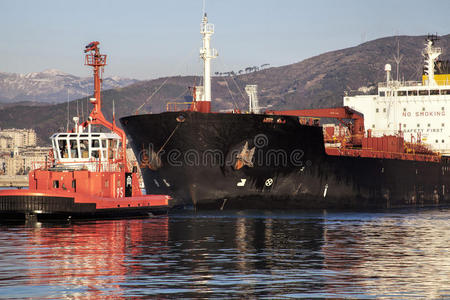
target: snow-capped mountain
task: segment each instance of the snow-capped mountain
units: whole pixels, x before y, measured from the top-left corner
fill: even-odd
[[[0,72],[0,102],[7,103],[26,101],[53,103],[65,102],[67,99],[72,100],[92,95],[93,91],[93,81],[92,77],[81,78],[55,69],[49,69],[42,72],[35,72],[26,74],[6,73]],[[114,76],[112,77],[104,78],[102,89],[105,90],[115,88],[120,88],[129,85],[138,81],[138,80]]]

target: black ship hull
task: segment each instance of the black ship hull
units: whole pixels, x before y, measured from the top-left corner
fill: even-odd
[[[441,206],[450,204],[450,161],[443,159],[439,162],[433,162],[326,155],[322,127],[301,125],[296,117],[241,114],[184,112],[167,112],[167,113],[130,116],[120,120],[130,140],[131,145],[140,165],[147,193],[152,194],[169,194],[180,205],[192,204],[198,208],[227,209],[245,208],[272,209],[361,209],[407,207]]]
[[[106,219],[129,218],[147,217],[153,215],[160,215],[168,213],[169,208],[165,206],[118,207],[103,209],[96,209],[96,202],[88,203],[76,203],[73,197],[60,197],[40,195],[0,195],[0,221],[17,220],[35,220],[39,221],[48,220],[65,220],[88,219]]]

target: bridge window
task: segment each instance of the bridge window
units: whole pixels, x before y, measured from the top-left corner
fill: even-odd
[[[406,91],[398,91],[397,94],[399,96],[406,96]]]
[[[431,90],[430,93],[430,95],[439,95],[439,90]]]
[[[98,148],[100,145],[100,143],[98,139],[93,139],[92,142],[92,147]]]
[[[84,158],[89,158],[89,151],[88,146],[89,148],[89,144],[88,140],[82,140],[80,141],[80,145],[81,157]]]
[[[93,158],[97,158],[98,160],[99,156],[99,150],[92,150],[92,156]]]
[[[424,95],[429,95],[429,91],[427,90],[420,90],[419,93],[419,95],[426,96]]]
[[[385,96],[385,92],[383,91],[381,91],[380,94],[381,97],[384,97]]]
[[[380,112],[379,111],[378,107],[377,109],[376,107],[376,113]]]
[[[108,142],[108,159],[115,159],[117,157],[117,153],[118,149],[117,150],[118,145],[117,141],[113,139],[109,139]]]
[[[408,91],[408,96],[417,96],[418,93],[417,90],[410,90],[412,91]]]
[[[68,148],[67,150],[68,144],[67,146],[67,142],[64,138],[64,140],[59,140],[58,143],[59,151],[61,159],[62,158],[67,158],[69,157],[68,152]]]
[[[441,95],[450,95],[450,90],[441,90]]]
[[[78,141],[75,139],[70,139],[70,146],[71,158],[79,158],[78,151]]]

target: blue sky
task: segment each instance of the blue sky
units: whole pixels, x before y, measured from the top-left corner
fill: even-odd
[[[191,74],[200,74],[201,66],[198,51],[201,44],[199,31],[202,11],[202,0],[126,0],[119,1],[49,0],[30,1],[20,0],[0,0],[0,25],[1,31],[0,72],[24,73],[41,71],[51,68],[81,76],[87,76],[91,73],[83,64],[83,47],[93,40],[101,41],[101,50],[109,56],[105,75],[149,79],[168,75]],[[206,0],[206,9],[210,22],[215,24],[216,32],[212,39],[212,45],[219,51],[219,58],[213,62],[213,71],[239,70],[246,67],[268,63],[273,67],[293,63],[324,52],[358,45],[362,42],[393,35],[422,35],[436,32],[441,35],[450,34],[450,0],[404,1],[386,0],[323,0],[317,1],[285,0]]]

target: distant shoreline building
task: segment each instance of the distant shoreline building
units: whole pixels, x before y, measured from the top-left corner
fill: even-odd
[[[6,176],[25,175],[31,170],[38,167],[49,159],[49,155],[50,147],[37,147],[37,141],[36,132],[32,129],[19,129],[14,128],[10,129],[6,129],[0,130],[0,175]]]
[[[32,129],[20,129],[12,128],[10,129],[0,129],[0,149],[8,148],[12,148],[35,147],[37,143],[37,139],[36,132]]]

